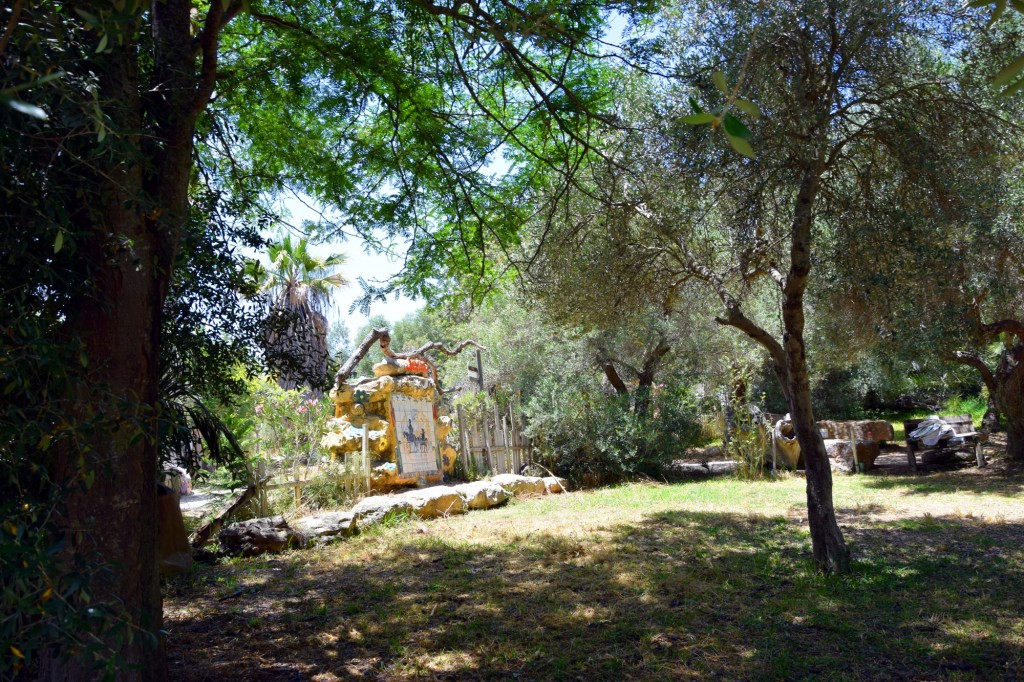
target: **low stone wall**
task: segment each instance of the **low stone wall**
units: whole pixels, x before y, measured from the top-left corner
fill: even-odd
[[[536,477],[502,474],[491,479],[452,486],[437,486],[410,490],[398,494],[374,496],[363,499],[347,512],[332,511],[300,518],[288,523],[280,516],[237,523],[227,527],[219,536],[222,548],[229,554],[252,556],[265,553],[277,553],[292,547],[300,547],[352,535],[387,518],[402,515],[414,515],[425,520],[499,506],[516,496],[555,494],[568,491],[566,480],[556,477]]]

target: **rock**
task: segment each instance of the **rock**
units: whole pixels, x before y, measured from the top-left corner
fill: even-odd
[[[450,434],[454,427],[454,423],[451,417],[446,415],[443,415],[438,417],[435,423],[435,434],[438,441],[442,441]]]
[[[321,448],[336,457],[352,452],[362,452],[362,428],[368,428],[368,448],[372,456],[378,457],[390,454],[394,447],[394,439],[389,422],[374,415],[354,417],[332,418],[327,421],[325,433],[321,440]]]
[[[675,463],[672,467],[672,473],[679,476],[689,477],[690,476],[707,476],[734,473],[738,468],[738,462],[731,460],[719,461],[699,463]]]
[[[463,498],[468,509],[473,510],[490,508],[504,504],[509,498],[509,493],[500,485],[492,481],[476,481],[455,486],[455,488]]]
[[[553,494],[563,493],[568,491],[567,482],[565,479],[554,476],[543,477],[542,480],[548,493]]]
[[[840,421],[824,420],[817,423],[818,428],[822,430],[826,439],[849,440],[850,436],[850,429],[854,428],[856,440],[873,441],[879,443],[894,440],[894,431],[892,426],[888,421],[879,420]]]
[[[408,500],[416,514],[425,519],[465,513],[466,509],[466,503],[458,490],[450,486],[435,486],[411,491],[399,495]]]
[[[427,377],[412,375],[397,376],[393,378],[394,384],[394,392],[410,397],[434,401],[437,395],[437,390],[433,381]]]
[[[543,480],[539,477],[522,476],[514,474],[502,474],[491,477],[491,481],[500,485],[510,494],[516,496],[524,494],[535,494],[542,495],[547,493],[547,487]]]
[[[853,449],[849,440],[825,439],[825,446],[833,471],[854,472]],[[879,444],[875,441],[867,440],[857,440],[857,462],[864,465],[864,469],[868,470],[872,467],[880,452]]]
[[[233,524],[224,529],[218,536],[221,546],[230,554],[249,557],[267,553],[278,553],[288,548],[299,546],[301,538],[288,525],[283,516],[265,517]]]
[[[458,455],[456,450],[447,444],[444,444],[440,446],[441,462],[443,471],[450,476],[454,474],[454,470]]]
[[[334,389],[329,393],[333,402],[342,409],[342,413],[348,413],[351,408],[344,407],[349,403],[370,404],[379,403],[386,400],[396,388],[395,378],[385,376],[372,380],[363,380],[355,384],[345,384],[339,388]]]
[[[795,470],[803,466],[803,461],[802,454],[799,442],[795,439],[777,438],[775,441],[776,452],[775,450],[777,467]]]
[[[348,536],[353,535],[357,529],[356,516],[351,512],[328,512],[294,520],[291,525],[293,529],[302,535],[306,543],[321,539]]]
[[[364,498],[351,510],[360,526],[378,523],[389,517],[404,513],[411,515],[414,511],[411,501],[402,495],[383,495]]]

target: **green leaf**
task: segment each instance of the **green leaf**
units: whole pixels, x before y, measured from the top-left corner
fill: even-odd
[[[731,137],[737,137],[746,140],[750,140],[752,135],[746,125],[738,118],[730,114],[726,114],[723,121],[723,126],[727,134]]]
[[[755,158],[755,154],[753,148],[747,140],[727,133],[727,139],[734,150],[740,154],[749,158]]]
[[[1009,85],[1006,89],[1001,92],[1001,96],[1011,96],[1016,94],[1020,92],[1024,87],[1024,78],[1022,78]]]
[[[728,87],[726,77],[724,73],[720,71],[716,71],[712,73],[712,80],[717,89],[724,94],[728,95]]]
[[[1001,87],[1008,85],[1024,68],[1024,55],[1021,55],[1001,71],[994,77],[992,82],[994,86]]]
[[[739,98],[734,101],[735,106],[741,111],[747,115],[753,120],[759,120],[762,114],[758,106],[753,102],[749,100]]]
[[[41,120],[46,120],[49,116],[43,109],[35,105],[18,100],[5,95],[0,95],[0,102],[21,113]]]
[[[692,125],[702,125],[711,123],[717,120],[715,116],[709,113],[699,113],[684,117],[680,120],[684,123]]]
[[[63,246],[64,239],[64,235],[63,230],[59,230],[55,240],[53,248],[55,254],[60,252]]]
[[[101,23],[99,19],[93,14],[85,10],[79,8],[75,8],[75,12],[81,16],[86,22],[92,26],[96,26]]]
[[[703,110],[697,101],[692,95],[688,98],[691,109],[698,114],[703,113]]]
[[[67,74],[62,71],[59,71],[43,76],[35,80],[9,87],[0,92],[0,96],[5,96],[56,80]]]
[[[994,3],[995,7],[986,28],[990,28],[1001,18],[1005,11],[1007,5],[1006,0],[998,0]]]
[[[104,33],[101,37],[100,41],[96,50],[96,53],[102,53],[106,48],[108,44],[108,34]]]

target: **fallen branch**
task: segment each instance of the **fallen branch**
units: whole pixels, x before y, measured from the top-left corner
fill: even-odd
[[[237,510],[254,496],[260,487],[268,481],[270,476],[248,486],[236,500],[222,513],[199,528],[190,539],[190,543],[193,549],[199,549],[209,542],[212,537],[223,528],[226,522]]]

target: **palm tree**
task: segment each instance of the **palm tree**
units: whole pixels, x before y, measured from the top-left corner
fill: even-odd
[[[330,306],[331,289],[347,285],[348,280],[336,270],[347,260],[343,254],[334,254],[320,259],[310,253],[308,240],[304,238],[293,241],[291,236],[284,236],[281,241],[270,245],[268,253],[271,263],[264,275],[262,289],[268,296],[268,321],[266,335],[267,361],[282,389],[292,389],[305,384],[318,396],[327,382],[327,362],[329,355],[327,341],[327,322],[326,313]]]

